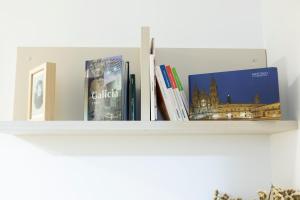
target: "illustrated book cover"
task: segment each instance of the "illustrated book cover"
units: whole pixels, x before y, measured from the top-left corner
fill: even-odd
[[[278,78],[277,68],[273,67],[263,68],[224,72],[203,74],[191,75],[189,77],[189,114],[190,120],[254,120],[277,119],[281,118]]]
[[[126,75],[126,71],[124,66],[124,62],[121,56],[117,56],[106,58],[86,61],[86,72],[85,95],[85,120],[93,121],[108,120],[122,120],[126,118],[126,114],[124,109],[122,105],[124,105],[126,96],[126,92],[124,88],[127,85],[124,85],[124,78]]]

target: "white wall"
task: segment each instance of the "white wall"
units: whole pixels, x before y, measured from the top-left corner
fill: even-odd
[[[247,1],[231,0],[214,0],[210,1],[202,0],[175,1],[167,0],[156,0],[152,1],[146,0],[113,0],[105,1],[91,0],[87,1],[81,0],[51,0],[41,1],[35,0],[21,1],[11,0],[1,2],[0,13],[0,67],[4,69],[0,84],[0,90],[6,97],[0,105],[1,114],[0,119],[11,118],[13,90],[7,86],[13,87],[14,81],[14,72],[17,46],[139,46],[140,34],[140,26],[145,25],[150,25],[160,47],[184,47],[251,48],[263,48],[263,42],[261,32],[260,0]]]
[[[269,64],[278,66],[281,73],[286,77],[284,87],[282,91],[287,94],[288,98],[286,100],[288,104],[287,110],[289,114],[288,117],[292,119],[299,119],[300,113],[299,105],[300,103],[300,79],[300,28],[299,24],[300,20],[300,0],[263,0],[263,21],[265,45],[268,51]],[[284,133],[272,136],[271,139],[272,165],[272,177],[274,184],[285,186],[300,188],[300,133],[299,130],[288,133]]]
[[[85,137],[23,138],[0,135],[0,199],[14,200],[25,199],[31,200],[100,199],[154,199],[158,200],[167,199],[211,199],[212,191],[217,188],[252,199],[258,189],[267,189],[271,180],[269,142],[269,138],[264,136],[239,136],[182,138],[93,138]],[[12,115],[16,50],[16,46],[139,46],[140,25],[150,25],[159,45],[163,47],[171,46],[178,47],[263,48],[260,0],[192,0],[180,1],[112,0],[108,1],[88,0],[53,0],[43,1],[33,0],[21,1],[1,1],[0,15],[0,120],[11,119]]]

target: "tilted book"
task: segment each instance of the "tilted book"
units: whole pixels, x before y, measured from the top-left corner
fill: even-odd
[[[101,59],[86,61],[86,72],[85,95],[85,120],[95,121],[102,120],[123,120],[125,117],[125,111],[124,107],[125,99],[125,89],[126,85],[124,85],[124,73],[125,73],[123,60],[121,56],[115,56],[117,57],[112,57]]]
[[[183,120],[182,115],[181,117],[179,106],[176,100],[176,98],[173,90],[171,84],[170,79],[169,79],[165,65],[160,65],[160,68],[165,85],[166,89],[166,91],[169,95],[169,101],[167,101],[167,104],[171,104],[172,107],[174,111],[176,118],[176,120]]]
[[[175,108],[172,104],[171,101],[171,97],[166,84],[164,80],[160,66],[156,66],[155,68],[155,72],[157,83],[157,88],[156,86],[157,94],[157,104],[161,111],[161,113],[165,120],[169,120],[173,121],[177,120],[176,112]]]
[[[189,121],[189,119],[186,111],[184,105],[182,98],[179,91],[173,74],[172,69],[168,64],[166,67],[166,69],[167,73],[174,93],[176,102],[180,112],[181,116],[184,121]]]
[[[174,67],[173,66],[172,70],[177,86],[177,87],[179,91],[185,107],[187,113],[189,113],[189,106],[187,98],[183,88],[183,86],[178,74],[176,68]]]

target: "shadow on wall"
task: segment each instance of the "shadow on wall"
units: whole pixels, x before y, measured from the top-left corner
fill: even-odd
[[[139,136],[21,136],[20,138],[54,155],[88,156],[99,155],[116,155],[120,156],[135,155],[137,156],[142,155],[157,155],[161,156],[180,155],[188,156],[193,155],[239,156],[261,154],[261,152],[266,152],[266,143],[268,143],[268,136],[246,136],[220,136],[216,135],[216,136]]]
[[[299,124],[300,120],[300,94],[300,83],[299,79],[300,77],[299,75],[289,87],[289,95],[289,112],[292,119],[297,119]],[[293,176],[294,174],[294,181],[293,183],[296,188],[300,188],[300,174],[299,170],[300,166],[300,133],[298,129],[298,134],[294,134],[296,138],[294,138],[296,142],[295,149],[296,155],[295,153],[294,160],[295,164],[293,165],[295,166]]]
[[[275,67],[278,67],[278,71],[280,96],[282,115],[282,119],[296,120],[298,119],[299,120],[300,111],[299,107],[300,101],[300,96],[299,98],[300,93],[299,80],[299,76],[297,77],[295,81],[290,84],[289,84],[288,80],[287,61],[285,57],[280,58],[282,59],[277,60],[274,64]]]
[[[280,95],[281,111],[282,115],[282,119],[291,119],[288,106],[288,90],[289,92],[288,84],[287,67],[286,69],[287,62],[285,57],[282,57],[282,58],[278,60],[274,63],[274,67],[277,67],[278,69],[279,88]]]
[[[291,119],[297,119],[299,122],[300,116],[300,81],[299,82],[300,76],[298,76],[292,84],[291,83],[288,89],[288,98],[289,96],[288,103],[289,107],[288,108]]]

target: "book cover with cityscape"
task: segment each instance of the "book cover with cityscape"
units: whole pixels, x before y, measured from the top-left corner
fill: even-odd
[[[123,100],[123,93],[122,89],[123,79],[123,60],[121,56],[117,56],[113,57],[101,59],[86,61],[86,82],[85,91],[86,95],[85,115],[85,119],[90,121],[111,120],[123,120],[123,110],[122,106]]]
[[[190,120],[242,120],[251,119],[255,120],[264,119],[279,119],[281,115],[279,93],[278,77],[277,68],[272,67],[268,68],[264,68],[214,73],[191,75],[189,77],[189,100]]]

